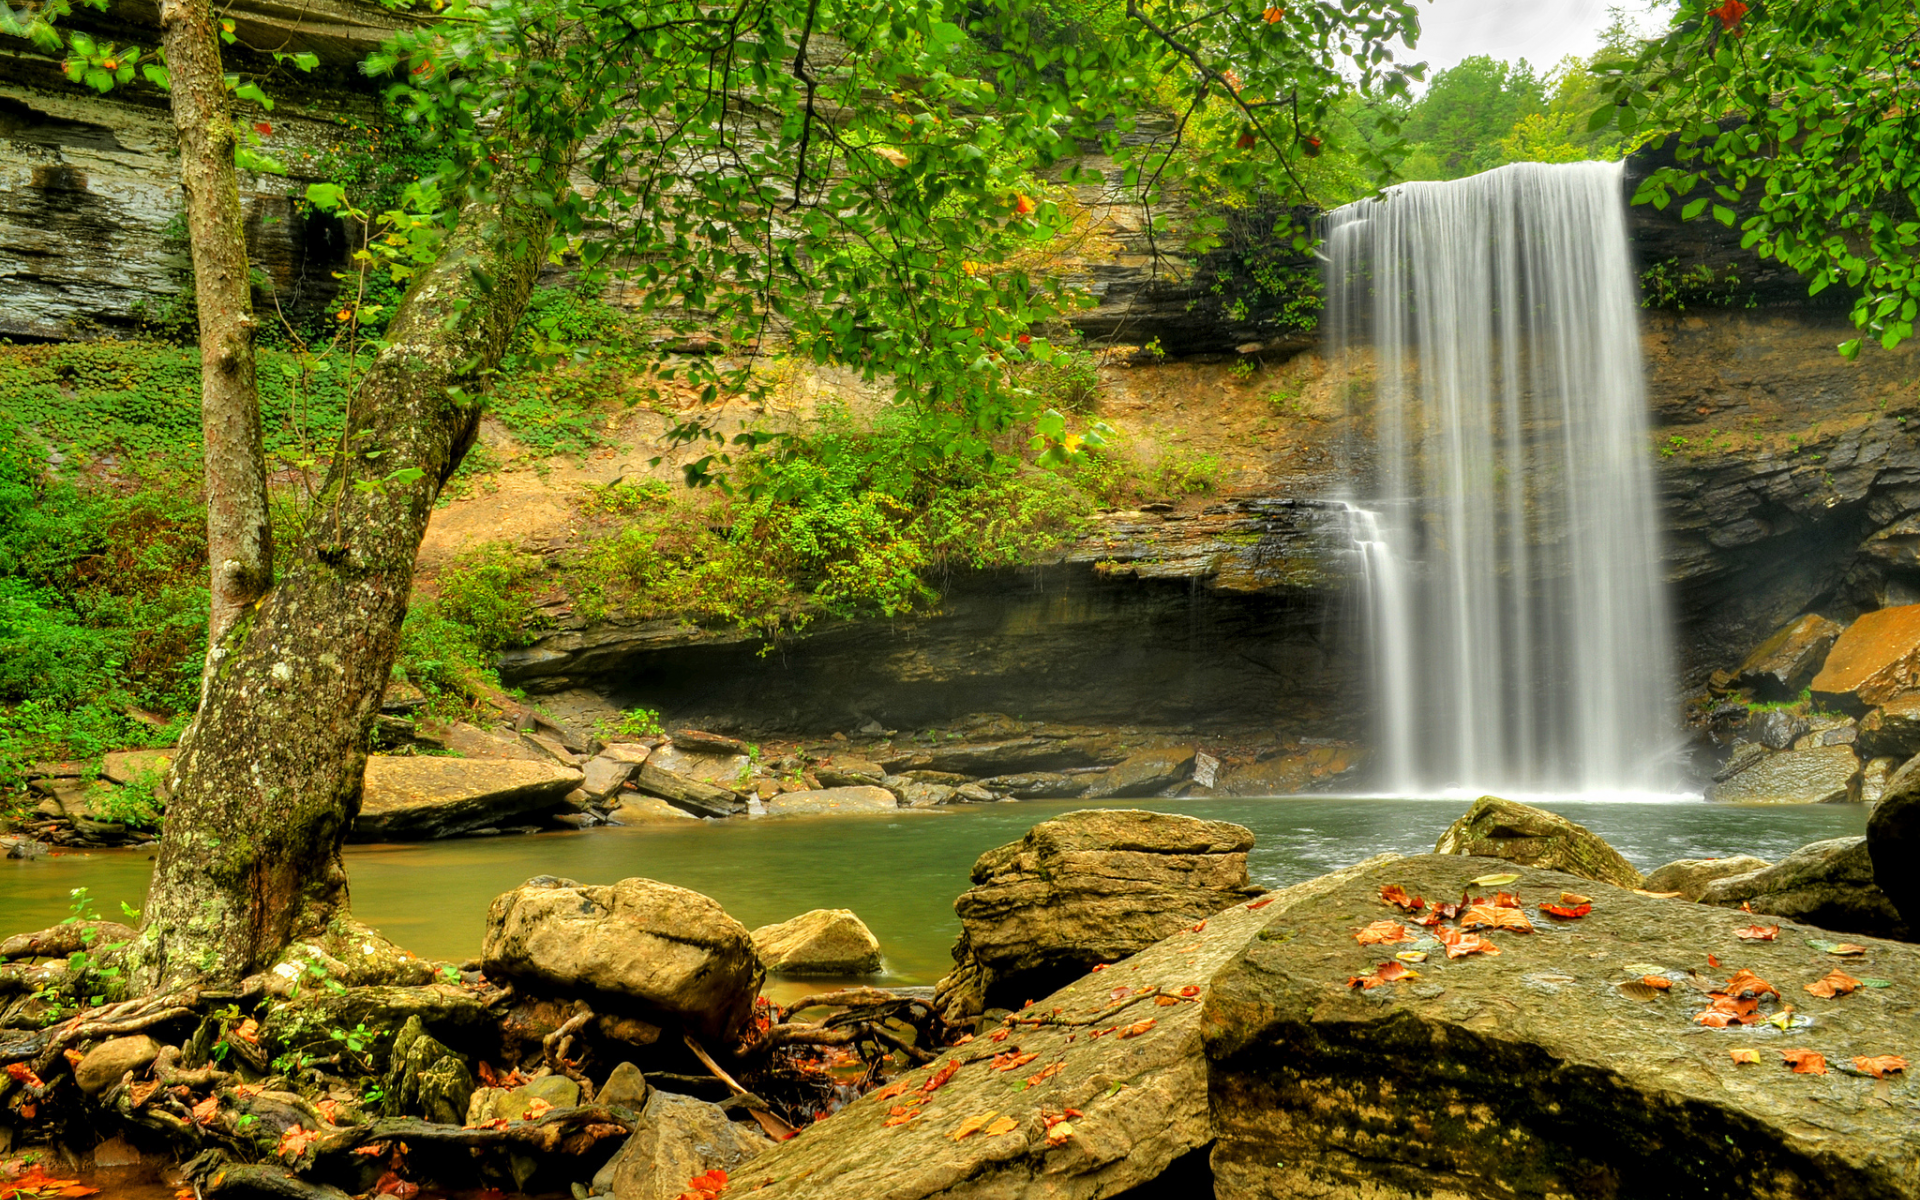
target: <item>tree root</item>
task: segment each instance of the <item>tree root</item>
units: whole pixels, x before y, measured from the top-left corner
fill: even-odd
[[[581,1099],[590,1103],[594,1098],[595,1086],[589,1077],[581,1070],[576,1062],[567,1058],[575,1034],[597,1015],[585,1001],[576,1001],[576,1013],[542,1040],[543,1058],[554,1071],[572,1080],[579,1086]]]
[[[207,1176],[203,1194],[211,1200],[218,1200],[222,1197],[243,1198],[247,1200],[351,1200],[347,1193],[333,1186],[306,1181],[284,1167],[264,1163],[232,1165],[217,1168]]]
[[[87,922],[67,922],[32,933],[16,935],[0,942],[0,958],[11,959],[36,958],[63,958],[83,950],[102,949],[109,945],[129,942],[138,936],[136,930],[114,922],[91,921]]]
[[[56,985],[64,981],[68,973],[67,963],[62,962],[35,965],[20,963],[0,963],[0,993],[33,992]]]
[[[36,1074],[45,1074],[64,1049],[78,1042],[126,1035],[190,1015],[199,998],[196,992],[188,991],[180,993],[148,996],[129,1000],[81,1014],[54,1028],[46,1045],[32,1062],[31,1069]]]
[[[324,1130],[302,1158],[306,1163],[323,1156],[347,1153],[370,1143],[400,1141],[412,1146],[432,1145],[473,1149],[498,1146],[524,1146],[543,1151],[555,1151],[569,1131],[602,1132],[602,1137],[633,1132],[635,1124],[630,1115],[605,1106],[585,1105],[551,1111],[534,1120],[473,1127],[436,1123],[413,1118],[386,1118],[359,1125]]]

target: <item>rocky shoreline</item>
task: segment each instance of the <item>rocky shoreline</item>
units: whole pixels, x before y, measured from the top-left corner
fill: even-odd
[[[647,1200],[744,1195],[817,1198],[1385,1195],[1507,1196],[1664,1195],[1714,1184],[1778,1196],[1920,1197],[1920,1099],[1908,1079],[1920,948],[1850,925],[1864,905],[1796,909],[1812,891],[1875,893],[1898,921],[1920,915],[1843,869],[1889,829],[1836,848],[1820,842],[1771,867],[1754,859],[1674,863],[1643,877],[1601,840],[1562,817],[1488,796],[1447,829],[1430,855],[1382,856],[1271,894],[1248,881],[1249,830],[1181,815],[1122,809],[1072,811],[981,857],[962,897],[954,969],[931,992],[843,986],[777,1006],[758,995],[767,976],[870,971],[882,949],[852,912],[823,910],[750,932],[707,896],[643,878],[596,886],[543,875],[494,899],[481,955],[466,964],[430,964],[397,952],[352,969],[306,943],[232,995],[143,997],[61,1011],[24,979],[55,976],[69,945],[132,936],[116,925],[61,926],[0,944],[0,1124],[14,1149],[0,1164],[0,1186],[116,1189],[150,1181],[231,1200],[417,1196],[433,1188]],[[1886,812],[1920,799],[1919,770],[1895,779]]]

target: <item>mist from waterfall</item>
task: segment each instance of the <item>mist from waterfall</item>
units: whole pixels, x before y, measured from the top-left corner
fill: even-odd
[[[1675,792],[1671,622],[1662,579],[1638,324],[1620,164],[1516,164],[1456,182],[1408,184],[1332,212],[1326,222],[1328,352],[1359,424],[1373,435],[1352,457],[1350,528],[1363,575],[1376,688],[1378,781],[1387,792]]]

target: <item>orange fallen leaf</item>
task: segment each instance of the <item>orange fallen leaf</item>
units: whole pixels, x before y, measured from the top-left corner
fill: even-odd
[[[1408,911],[1418,911],[1424,903],[1418,896],[1410,898],[1404,888],[1396,884],[1383,887],[1379,894],[1382,901]]]
[[[901,1105],[895,1105],[889,1111],[889,1116],[881,1123],[886,1127],[895,1127],[907,1124],[921,1116],[920,1108]]]
[[[1199,995],[1202,989],[1197,985],[1188,985],[1180,988],[1179,995],[1190,998]]]
[[[78,1050],[69,1049],[62,1052],[71,1067],[76,1067],[87,1057]]]
[[[1451,960],[1478,953],[1494,957],[1500,953],[1498,946],[1480,935],[1473,933],[1463,933],[1452,930],[1442,930],[1437,935],[1445,946],[1447,959]]]
[[[1715,955],[1708,953],[1707,960],[1709,966],[1716,969],[1720,968],[1721,964]]]
[[[1049,1065],[1026,1080],[1028,1086],[1036,1086],[1058,1074],[1063,1070],[1066,1064],[1063,1059]]]
[[[1767,926],[1761,926],[1757,924],[1753,924],[1736,931],[1736,936],[1744,940],[1767,941],[1772,941],[1776,939],[1779,931],[1779,925]]]
[[[308,1130],[298,1125],[293,1125],[283,1131],[276,1151],[281,1157],[294,1158],[302,1154],[318,1136],[317,1131]]]
[[[1401,923],[1389,920],[1375,921],[1353,935],[1360,945],[1395,944],[1417,940]]]
[[[1664,976],[1652,975],[1643,975],[1640,981],[1644,986],[1664,991],[1670,989],[1672,985],[1671,981]]]
[[[1561,903],[1574,906],[1592,903],[1591,899],[1586,896],[1564,891],[1561,894]]]
[[[1539,905],[1541,911],[1555,918],[1570,920],[1583,918],[1591,913],[1592,909],[1591,904],[1583,904],[1571,906],[1548,904],[1543,903]]]
[[[534,1097],[529,1101],[522,1119],[528,1121],[538,1120],[552,1110],[553,1106],[550,1102],[538,1097]]]
[[[1190,931],[1196,933],[1204,931],[1206,927],[1207,923],[1204,919],[1202,921],[1191,927]]]
[[[191,1107],[191,1117],[195,1124],[209,1125],[218,1111],[218,1100],[211,1096]]]
[[[1120,1031],[1120,1037],[1124,1039],[1139,1036],[1153,1029],[1157,1023],[1154,1018],[1148,1018],[1126,1027]]]
[[[1019,1126],[1019,1122],[1015,1118],[1003,1116],[986,1126],[984,1130],[985,1134],[990,1137],[996,1137],[1016,1130]]]
[[[1048,1146],[1057,1146],[1068,1140],[1074,1132],[1074,1127],[1070,1121],[1062,1120],[1048,1125],[1046,1136]]]
[[[1166,1007],[1175,1006],[1183,1002],[1179,996],[1161,994],[1163,995],[1156,996],[1154,1002],[1156,1006]]]
[[[1511,893],[1501,891],[1496,894],[1493,903],[1493,907],[1506,908],[1520,908],[1521,904],[1517,896]]]
[[[1856,1069],[1877,1079],[1884,1079],[1888,1073],[1905,1072],[1908,1064],[1904,1057],[1893,1055],[1882,1055],[1870,1057],[1857,1057],[1853,1059],[1853,1064]]]
[[[1261,909],[1273,903],[1274,897],[1268,897],[1247,904],[1247,910],[1252,911]]]
[[[950,1059],[937,1070],[926,1082],[921,1089],[923,1093],[930,1094],[947,1084],[961,1067],[958,1059]]]
[[[1757,1064],[1760,1060],[1760,1052],[1756,1049],[1733,1049],[1728,1052],[1733,1062],[1737,1064]]]
[[[1730,996],[1737,997],[1758,996],[1768,994],[1779,995],[1778,989],[1749,970],[1742,967],[1718,991]]]
[[[1803,1074],[1823,1075],[1827,1073],[1826,1062],[1823,1055],[1807,1049],[1787,1049],[1779,1051],[1785,1062],[1791,1066],[1794,1073]]]
[[[250,1043],[258,1044],[258,1025],[256,1019],[249,1018],[230,1030],[232,1035]]]
[[[26,1064],[17,1062],[6,1065],[7,1075],[16,1082],[22,1083],[31,1088],[44,1088],[45,1084]]]
[[[1370,975],[1350,977],[1348,981],[1348,987],[1359,987],[1364,990],[1370,990],[1374,987],[1408,978],[1418,978],[1417,974],[1409,969],[1405,964],[1396,960],[1383,963]]]
[[[1037,1059],[1038,1052],[1021,1054],[1014,1051],[1008,1051],[995,1056],[992,1061],[991,1068],[996,1071],[1007,1071],[1019,1068]]]
[[[947,1135],[954,1141],[963,1140],[978,1132],[997,1116],[997,1112],[991,1111],[966,1119]]]
[[[1523,912],[1516,908],[1475,904],[1461,918],[1461,929],[1488,928],[1501,929],[1522,933],[1532,933],[1534,928]]]
[[[882,1101],[894,1098],[905,1093],[909,1085],[908,1080],[900,1080],[873,1094],[876,1101]]]
[[[1862,986],[1861,981],[1845,974],[1836,968],[1823,978],[1813,983],[1804,985],[1804,990],[1815,997],[1831,998],[1853,992]]]

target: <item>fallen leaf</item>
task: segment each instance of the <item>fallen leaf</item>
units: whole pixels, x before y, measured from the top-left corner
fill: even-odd
[[[17,1082],[25,1084],[29,1088],[44,1088],[45,1084],[26,1064],[17,1062],[6,1065],[6,1071],[8,1076]]]
[[[256,1019],[248,1018],[239,1025],[229,1030],[232,1035],[250,1043],[258,1044],[258,1025]]]
[[[1662,976],[1654,975],[1646,975],[1641,978],[1640,982],[1647,987],[1663,991],[1671,988],[1672,984],[1670,980]]]
[[[1273,903],[1275,897],[1268,897],[1247,904],[1247,910],[1252,911],[1261,909]]]
[[[299,1125],[293,1125],[284,1130],[279,1141],[276,1152],[280,1157],[295,1158],[302,1154],[318,1136],[317,1131],[310,1131]]]
[[[1391,944],[1410,942],[1417,940],[1402,924],[1389,920],[1375,921],[1353,936],[1360,945]]]
[[[1562,891],[1560,899],[1563,904],[1574,906],[1592,903],[1591,898],[1583,895]]]
[[[888,1117],[882,1122],[884,1127],[895,1127],[908,1124],[921,1116],[920,1108],[901,1105],[897,1105],[890,1109]],[[916,1100],[915,1104],[924,1103]]]
[[[1130,1038],[1142,1035],[1155,1027],[1157,1021],[1152,1018],[1147,1018],[1124,1028],[1120,1033],[1121,1038]]]
[[[1717,957],[1710,953],[1707,956],[1708,965],[1713,968],[1718,969],[1721,965]]]
[[[930,1094],[947,1084],[961,1067],[958,1059],[950,1059],[937,1070],[926,1082],[921,1089],[924,1094]]]
[[[1670,898],[1677,898],[1683,895],[1681,892],[1654,892],[1641,889],[1632,889],[1635,893],[1646,897],[1663,899]]]
[[[1430,900],[1426,902],[1426,906],[1435,917],[1441,919],[1452,919],[1458,916],[1461,907],[1458,903],[1446,902],[1436,902]]]
[[[1652,987],[1642,980],[1633,980],[1619,983],[1616,988],[1623,994],[1634,1000],[1641,1002],[1648,1002],[1658,998],[1664,993]]]
[[[1737,1064],[1757,1064],[1760,1060],[1760,1051],[1756,1049],[1746,1049],[1733,1049],[1729,1051],[1732,1061]]]
[[[1815,997],[1832,998],[1852,992],[1862,986],[1859,980],[1847,975],[1836,968],[1817,982],[1804,985],[1804,990]]]
[[[1571,920],[1583,918],[1591,913],[1592,909],[1591,904],[1583,904],[1571,906],[1547,904],[1543,903],[1538,906],[1541,911],[1555,918]]]
[[[1417,973],[1410,970],[1399,961],[1389,961],[1380,965],[1373,973],[1363,976],[1349,977],[1348,987],[1359,987],[1365,990],[1387,983],[1418,977]]]
[[[1164,994],[1155,997],[1155,1006],[1167,1007],[1174,1006],[1182,1003],[1181,999],[1177,996]]]
[[[211,1096],[191,1107],[191,1119],[197,1124],[208,1125],[217,1113],[218,1109],[218,1100]]]
[[[1404,951],[1396,953],[1396,960],[1407,963],[1421,963],[1426,961],[1428,956],[1427,951],[1414,950],[1412,951]]]
[[[959,1141],[971,1136],[983,1128],[998,1115],[996,1111],[991,1111],[966,1119],[948,1135],[952,1140]]]
[[[1500,887],[1516,882],[1521,877],[1519,873],[1501,873],[1480,876],[1468,881],[1469,886],[1482,887]]]
[[[1404,889],[1397,884],[1384,887],[1380,890],[1380,898],[1385,902],[1396,906],[1407,911],[1418,911],[1424,902],[1418,897],[1410,898]]]
[[[1853,1059],[1853,1065],[1856,1069],[1877,1079],[1884,1079],[1888,1073],[1905,1072],[1908,1064],[1904,1057],[1893,1055],[1882,1055],[1870,1057],[1857,1057]]]
[[[1191,927],[1190,932],[1199,933],[1205,930],[1207,922],[1204,920]]]
[[[1749,970],[1743,968],[1738,971],[1718,990],[1728,996],[1737,997],[1758,996],[1768,994],[1779,995],[1778,989]]]
[[[1003,1028],[990,1035],[990,1040],[997,1043],[1006,1041],[1012,1031],[1011,1028]]]
[[[1779,1052],[1785,1062],[1791,1066],[1794,1073],[1821,1075],[1827,1074],[1827,1066],[1823,1055],[1808,1049],[1786,1049]]]
[[[1865,956],[1868,952],[1868,948],[1861,945],[1849,943],[1841,943],[1826,947],[1826,952],[1832,955],[1844,957],[1854,957]]]
[[[1179,994],[1184,997],[1194,997],[1200,994],[1202,989],[1197,985],[1186,985],[1180,989]]]
[[[1522,907],[1518,897],[1511,893],[1501,891],[1496,894],[1493,903],[1493,907],[1508,908],[1518,908]]]
[[[1744,940],[1767,941],[1775,940],[1779,931],[1779,925],[1767,926],[1761,926],[1757,924],[1753,924],[1736,931],[1736,936]]]
[[[1038,1052],[1032,1052],[1023,1054],[1012,1051],[1007,1051],[995,1056],[992,1061],[991,1068],[996,1071],[1007,1071],[1016,1069],[1038,1059]]]
[[[1447,930],[1442,933],[1452,936],[1440,936],[1445,947],[1447,959],[1451,960],[1478,953],[1490,956],[1498,955],[1500,951],[1496,945],[1478,934]]]
[[[535,1097],[528,1101],[527,1107],[522,1119],[526,1121],[538,1120],[552,1110],[553,1106],[550,1102],[538,1097]]]
[[[900,1080],[873,1094],[876,1101],[884,1101],[904,1094],[910,1084],[907,1080]]]
[[[1533,926],[1520,909],[1475,904],[1461,918],[1461,929],[1486,928],[1503,929],[1521,933],[1533,933]]]
[[[1028,1086],[1036,1086],[1058,1074],[1063,1070],[1066,1064],[1063,1059],[1049,1065],[1026,1080]]]
[[[986,1126],[984,1131],[988,1137],[996,1137],[1016,1130],[1019,1126],[1019,1122],[1015,1118],[1003,1116]]]
[[[1057,1146],[1068,1140],[1074,1132],[1074,1127],[1070,1121],[1063,1120],[1048,1126],[1046,1139],[1048,1146]]]

